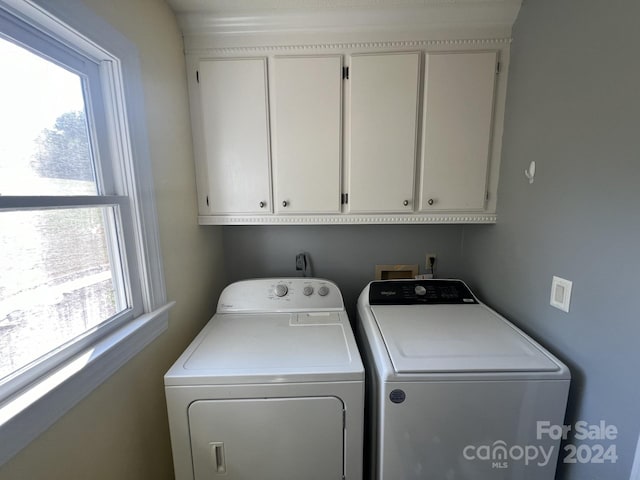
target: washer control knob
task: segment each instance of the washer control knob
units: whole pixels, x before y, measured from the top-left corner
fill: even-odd
[[[421,285],[417,285],[415,288],[415,293],[420,296],[425,295],[426,293],[426,289],[425,287]]]
[[[288,288],[286,285],[282,284],[278,284],[275,288],[274,292],[277,297],[284,297],[288,292]]]
[[[305,286],[303,290],[303,294],[306,296],[309,296],[313,294],[314,290],[315,289],[311,286]]]
[[[326,286],[321,286],[318,291],[318,294],[321,296],[325,296],[329,294],[329,288]]]

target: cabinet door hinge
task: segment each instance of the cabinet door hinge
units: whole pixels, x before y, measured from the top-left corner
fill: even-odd
[[[499,62],[497,62],[496,67],[496,74],[500,74],[501,72],[501,63]]]
[[[342,205],[347,204],[348,204],[348,193],[346,194],[342,193],[344,194],[341,194],[341,200],[340,200]]]
[[[199,82],[199,71],[196,71],[196,78],[198,84]]]
[[[342,78],[345,79],[349,79],[349,67],[343,67],[342,72]]]

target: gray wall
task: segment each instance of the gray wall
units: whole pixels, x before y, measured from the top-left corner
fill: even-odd
[[[278,276],[302,276],[295,269],[295,255],[302,251],[308,252],[311,258],[314,276],[334,280],[341,289],[350,315],[354,314],[357,297],[366,284],[375,278],[375,264],[419,264],[420,272],[424,273],[425,254],[437,253],[437,272],[439,276],[459,276],[461,272],[460,258],[461,252],[462,226],[450,225],[340,225],[322,226],[279,226],[234,226],[224,227],[223,240],[227,278],[229,282],[250,278]]]
[[[574,373],[567,424],[580,419],[595,423],[601,419],[618,427],[621,434],[616,442],[620,459],[616,465],[574,465],[561,468],[558,479],[628,479],[640,426],[639,338],[640,210],[640,47],[640,1],[525,0],[514,29],[498,205],[498,225],[464,227],[464,275],[482,298],[544,343],[568,363]],[[573,281],[571,308],[567,314],[549,306],[550,285],[553,274]],[[522,172],[535,159],[538,169],[534,185],[529,185]]]

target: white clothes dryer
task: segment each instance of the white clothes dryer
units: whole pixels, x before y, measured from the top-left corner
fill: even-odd
[[[465,284],[458,280],[397,280],[371,282],[359,296],[357,326],[367,373],[366,435],[369,441],[366,455],[372,478],[381,480],[553,480],[560,446],[540,425],[563,425],[570,380],[569,369],[546,350],[504,318],[478,301]]]
[[[216,313],[164,377],[176,480],[255,480],[347,479],[362,480],[364,371],[340,291],[334,283],[325,280],[305,278],[247,280],[229,285],[220,296]]]

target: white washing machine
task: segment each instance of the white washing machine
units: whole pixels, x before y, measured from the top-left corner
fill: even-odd
[[[507,480],[550,480],[554,479],[560,444],[549,437],[547,426],[563,424],[571,373],[559,360],[501,316],[478,301],[465,284],[458,280],[398,280],[372,282],[363,291],[358,300],[358,330],[367,373],[366,437],[370,440],[366,455],[372,479],[381,480]]]
[[[312,479],[323,480],[362,479],[364,385],[364,370],[338,287],[330,281],[308,278],[247,280],[229,285],[221,294],[216,313],[164,377],[176,480],[291,480]]]

